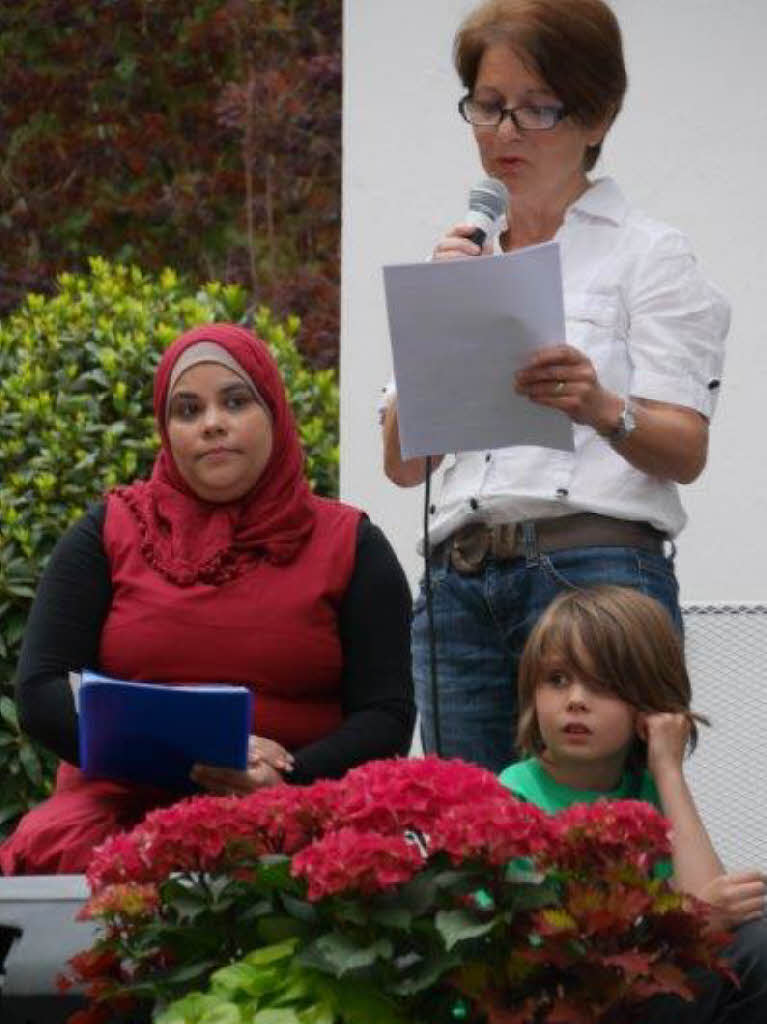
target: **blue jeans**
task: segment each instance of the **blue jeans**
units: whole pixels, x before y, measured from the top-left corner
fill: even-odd
[[[477,575],[461,575],[448,565],[432,569],[432,586],[442,755],[476,762],[497,773],[516,759],[514,741],[516,726],[516,674],[521,651],[533,625],[552,599],[564,589],[607,583],[631,587],[658,599],[669,611],[681,634],[682,623],[672,558],[636,548],[612,547],[587,547],[531,555],[502,562],[489,557]],[[424,750],[432,753],[435,749],[428,625],[423,581],[413,612],[413,668]]]

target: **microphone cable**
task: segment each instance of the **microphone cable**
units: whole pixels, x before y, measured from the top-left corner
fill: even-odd
[[[434,747],[437,755],[441,756],[442,749],[439,704],[436,640],[434,625],[431,567],[431,551],[429,535],[429,512],[431,501],[432,456],[425,456],[425,475],[423,526],[423,541],[425,564],[424,579],[429,647],[430,673],[430,684],[434,723]],[[470,190],[467,221],[476,227],[470,239],[482,247],[488,235],[492,236],[497,230],[501,218],[508,209],[510,198],[505,184],[497,178],[486,178]]]
[[[442,748],[439,703],[436,640],[434,624],[432,583],[431,572],[431,549],[429,533],[429,519],[431,499],[432,456],[425,456],[424,512],[423,517],[423,544],[425,563],[424,580],[429,647],[430,681],[432,704],[434,743],[435,754],[440,757]]]

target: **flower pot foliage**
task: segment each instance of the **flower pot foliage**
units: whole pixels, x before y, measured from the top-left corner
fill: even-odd
[[[170,808],[154,811],[132,832],[111,838],[96,851],[88,874],[92,894],[83,914],[100,925],[95,945],[73,961],[73,978],[85,984],[92,1001],[79,1023],[133,1020],[153,1011],[156,1024],[331,1024],[487,1021],[491,1024],[587,1024],[598,1021],[629,1021],[645,1000],[660,992],[692,997],[691,971],[723,968],[719,956],[726,937],[709,931],[705,911],[653,875],[653,867],[670,853],[666,823],[651,806],[632,800],[577,807],[553,817],[513,797],[490,773],[462,762],[428,757],[374,762],[349,772],[343,780],[262,790],[246,798],[195,796]]]
[[[52,549],[67,527],[110,487],[149,474],[158,444],[152,414],[153,371],[168,342],[188,327],[210,321],[241,321],[247,312],[247,295],[243,287],[212,282],[201,286],[183,279],[169,268],[153,276],[137,268],[93,258],[88,274],[61,274],[54,297],[29,294],[21,307],[0,322],[0,524],[0,834],[11,826],[15,818],[48,793],[54,760],[21,733],[11,695],[11,680],[18,658],[24,627],[39,576]],[[334,370],[311,370],[296,349],[297,318],[279,322],[263,307],[253,317],[253,327],[268,342],[282,370],[306,451],[308,475],[318,493],[335,495],[338,475],[338,386]]]

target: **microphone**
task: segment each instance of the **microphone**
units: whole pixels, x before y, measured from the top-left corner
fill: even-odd
[[[481,247],[487,239],[493,237],[498,228],[500,219],[506,212],[509,201],[509,193],[503,182],[494,178],[487,178],[480,182],[470,190],[469,199],[469,212],[465,219],[466,223],[476,226],[474,231],[468,238]]]

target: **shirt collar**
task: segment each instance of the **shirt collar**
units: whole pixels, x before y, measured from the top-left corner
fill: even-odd
[[[615,181],[607,176],[596,180],[571,204],[565,215],[565,221],[575,212],[591,217],[605,219],[619,226],[624,222],[629,209],[629,205],[623,193]],[[498,236],[508,229],[508,220],[505,214],[499,221]]]
[[[578,197],[568,210],[568,216],[575,211],[588,216],[605,219],[619,225],[624,222],[629,208],[628,202],[617,184],[612,178],[606,177],[595,180],[589,188]]]

